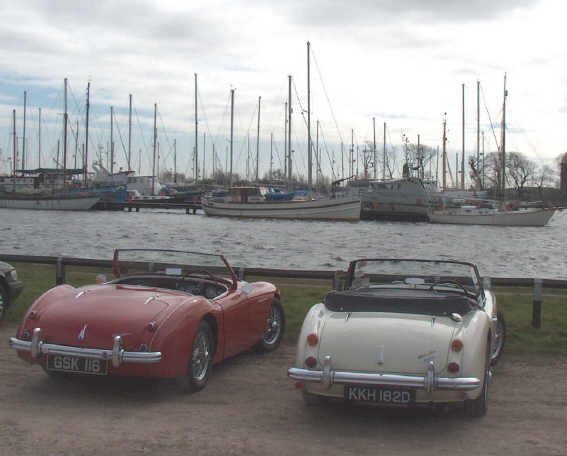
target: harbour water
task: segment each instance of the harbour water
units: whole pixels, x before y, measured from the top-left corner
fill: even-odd
[[[114,248],[164,248],[223,253],[234,266],[316,270],[333,270],[346,269],[349,260],[357,258],[431,258],[464,260],[476,263],[482,276],[567,279],[567,211],[556,213],[548,226],[540,228],[440,225],[419,223],[361,221],[357,223],[260,220],[208,217],[202,214],[188,215],[179,211],[108,212],[100,211],[78,212],[18,210],[1,209],[0,214],[0,253],[30,255],[69,256],[84,258],[111,259]]]

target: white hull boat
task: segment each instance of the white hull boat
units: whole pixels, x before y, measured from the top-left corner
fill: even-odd
[[[475,225],[512,226],[545,226],[554,214],[555,209],[535,209],[504,211],[488,209],[470,208],[463,207],[463,208],[434,211],[429,214],[429,218],[431,223]]]
[[[0,208],[17,209],[55,210],[88,210],[92,208],[100,198],[100,195],[69,194],[55,195],[14,194],[5,193],[0,195]]]
[[[338,198],[327,198],[308,200],[295,200],[273,201],[251,198],[236,198],[230,200],[215,198],[203,198],[202,207],[207,216],[222,216],[231,217],[254,218],[292,219],[313,220],[360,221],[360,199],[356,197],[340,197]]]

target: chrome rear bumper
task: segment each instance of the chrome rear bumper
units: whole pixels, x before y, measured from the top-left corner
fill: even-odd
[[[435,374],[435,369],[432,361],[427,365],[427,369],[424,376],[392,374],[385,374],[358,372],[341,371],[333,370],[331,364],[331,357],[327,355],[324,360],[322,370],[311,370],[293,367],[288,369],[288,375],[291,379],[312,382],[318,382],[330,387],[334,384],[354,384],[373,385],[396,386],[421,389],[430,392],[437,390],[443,390],[466,391],[477,389],[481,386],[481,380],[474,377],[437,377]]]
[[[85,348],[53,344],[49,344],[41,341],[41,329],[36,327],[33,331],[32,340],[28,341],[12,337],[9,342],[11,347],[19,351],[30,351],[33,358],[38,358],[45,354],[52,355],[75,356],[84,358],[106,360],[111,360],[112,366],[116,368],[125,363],[152,364],[160,362],[162,357],[162,352],[136,352],[126,351],[121,348],[121,336],[114,336],[113,341],[113,347],[111,350],[105,349]]]

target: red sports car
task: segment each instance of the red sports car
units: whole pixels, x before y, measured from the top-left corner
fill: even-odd
[[[184,391],[198,391],[206,385],[214,363],[253,347],[263,351],[272,351],[278,347],[284,333],[285,319],[278,288],[268,282],[241,282],[224,256],[173,250],[139,249],[121,249],[115,251],[113,264],[114,280],[107,282],[103,276],[98,284],[77,288],[67,285],[58,286],[41,295],[29,309],[10,344],[23,360],[41,365],[49,374],[57,376],[70,374],[137,376],[175,378]]]

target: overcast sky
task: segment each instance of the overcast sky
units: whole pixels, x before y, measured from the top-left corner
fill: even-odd
[[[79,135],[83,135],[85,91],[90,80],[93,130],[89,148],[109,142],[111,104],[116,111],[117,166],[125,166],[124,143],[127,139],[128,95],[132,93],[135,111],[134,150],[143,149],[142,173],[149,171],[154,102],[158,104],[158,125],[162,166],[172,168],[172,140],[177,140],[178,168],[183,172],[189,168],[194,138],[194,74],[198,73],[200,150],[205,132],[210,138],[206,146],[209,157],[213,141],[220,160],[225,161],[230,115],[230,89],[235,88],[235,169],[244,172],[247,152],[246,137],[250,133],[251,148],[255,155],[258,99],[261,95],[261,143],[260,175],[268,170],[271,132],[281,161],[284,123],[284,103],[287,99],[288,75],[293,75],[293,140],[298,171],[304,175],[306,131],[300,109],[307,109],[306,41],[311,41],[312,134],[315,138],[315,121],[320,120],[320,141],[324,160],[334,156],[338,166],[341,140],[350,144],[353,130],[355,146],[373,139],[372,118],[376,118],[376,140],[381,149],[385,121],[388,145],[401,144],[403,133],[415,144],[419,133],[421,142],[434,148],[441,145],[443,116],[446,112],[450,154],[462,151],[462,84],[465,84],[465,148],[468,154],[476,154],[477,80],[481,85],[480,122],[487,152],[495,150],[494,137],[500,137],[504,76],[507,72],[507,149],[522,152],[537,161],[550,161],[567,150],[565,135],[567,119],[567,61],[563,34],[567,8],[561,0],[368,0],[206,1],[48,0],[0,0],[2,23],[0,30],[0,172],[8,171],[11,143],[12,109],[16,109],[17,137],[23,136],[23,92],[27,90],[27,164],[37,166],[38,107],[42,109],[42,166],[50,166],[60,132],[64,77],[69,79],[69,106],[71,123],[80,122]]]

